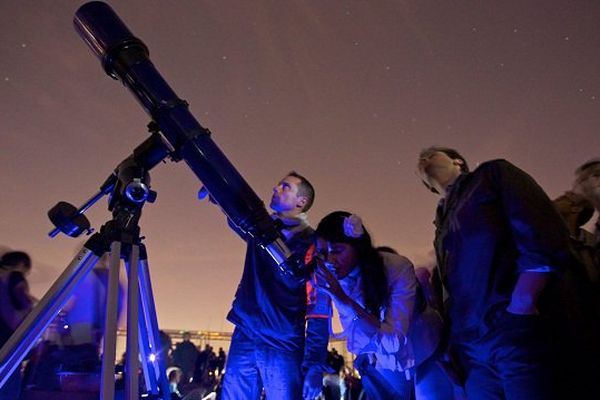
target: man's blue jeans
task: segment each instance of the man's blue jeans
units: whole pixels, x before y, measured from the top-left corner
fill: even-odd
[[[236,328],[233,334],[226,365],[222,389],[221,400],[259,400],[263,386],[268,400],[302,400],[302,382],[301,373],[302,351],[292,352],[273,348],[244,334],[240,329]]]
[[[550,344],[548,328],[544,325],[538,316],[515,315],[503,310],[498,310],[492,318],[490,329],[478,336],[468,339],[465,335],[452,341],[452,348],[466,372],[466,391],[469,399],[486,400],[548,400],[557,399],[558,390],[553,359],[553,349]]]

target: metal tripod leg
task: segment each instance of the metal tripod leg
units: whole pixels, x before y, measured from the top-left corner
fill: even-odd
[[[158,384],[157,380],[159,376],[154,367],[154,359],[155,355],[150,344],[149,333],[144,320],[144,312],[142,311],[139,316],[138,330],[140,341],[140,355],[142,372],[145,380],[145,386],[149,395],[157,396],[159,392]],[[143,311],[143,305],[141,305],[142,309]]]
[[[128,259],[128,285],[127,322],[126,359],[125,372],[126,376],[125,387],[126,400],[139,400],[139,395],[138,369],[139,363],[139,339],[138,334],[139,312],[139,303],[140,299],[139,292],[138,276],[139,264],[139,247],[136,245],[132,245],[130,255]]]
[[[3,385],[29,352],[43,332],[68,300],[77,286],[95,265],[99,258],[92,250],[84,246],[48,291],[24,320],[5,344],[0,350],[0,387]]]
[[[154,395],[158,395],[159,391],[157,381],[158,375],[150,360],[152,353],[152,345],[150,344],[149,331],[146,322],[144,308],[144,294],[141,285],[142,280],[140,276],[143,255],[140,255],[140,260],[138,264],[138,281],[140,292],[140,301],[141,313],[139,314],[137,328],[138,326],[139,346],[139,350],[141,362],[141,366],[146,388],[149,394]],[[126,262],[126,267],[129,275],[129,264]],[[143,246],[141,253],[144,253]]]
[[[117,323],[118,313],[119,283],[120,253],[121,255],[121,242],[116,241],[111,244],[109,266],[106,311],[105,318],[103,350],[102,365],[102,373],[100,393],[100,399],[105,400],[113,400],[115,395],[115,368]]]
[[[126,381],[125,394],[125,400],[139,400],[138,363],[141,354],[143,370],[147,388],[153,396],[159,394],[159,386],[164,400],[170,399],[169,387],[166,377],[164,360],[150,361],[150,354],[155,353],[159,347],[158,326],[155,308],[149,276],[146,253],[144,245],[130,245],[130,251],[125,261],[128,279],[126,367],[125,376]],[[111,246],[111,256],[107,302],[103,365],[102,389],[100,399],[105,400],[114,400],[114,371],[116,344],[118,285],[121,248],[122,244],[115,241]]]
[[[160,353],[161,347],[157,317],[150,276],[145,246],[141,244],[140,249],[139,279],[141,306],[142,315],[140,315],[140,331],[142,331],[142,335],[147,336],[147,340],[144,341],[146,353],[142,359],[144,364],[146,364],[145,372],[150,376],[154,376],[153,382],[149,382],[153,391],[157,389],[156,382],[157,380],[162,393],[162,398],[166,400],[170,399],[169,385],[166,374],[166,364],[165,355]],[[151,359],[150,354],[155,356]]]

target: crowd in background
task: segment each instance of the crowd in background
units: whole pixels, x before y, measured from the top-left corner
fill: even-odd
[[[222,378],[227,357],[226,353],[221,346],[216,353],[213,347],[206,343],[203,349],[193,343],[189,332],[184,332],[182,341],[173,345],[170,336],[161,330],[160,334],[162,348],[160,356],[167,360],[167,371],[173,399],[181,398],[192,391],[203,397],[213,392],[217,392]]]

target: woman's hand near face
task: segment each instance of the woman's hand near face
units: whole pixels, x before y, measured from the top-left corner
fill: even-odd
[[[321,259],[317,263],[317,267],[316,271],[318,279],[317,284],[318,287],[330,295],[336,304],[339,313],[354,314],[356,321],[362,324],[365,330],[379,329],[380,325],[380,321],[375,317],[366,311],[363,307],[348,296],[344,291],[337,278],[325,265]]]
[[[331,297],[338,309],[338,312],[346,314],[356,314],[358,309],[362,308],[349,297],[341,286],[338,279],[330,269],[326,266],[321,259],[317,263],[316,275],[317,273],[317,286]]]
[[[325,265],[325,264],[321,259],[317,259],[317,267],[316,271],[318,279],[317,282],[317,286],[327,293],[332,297],[336,298],[339,302],[346,303],[348,298],[348,297],[342,288],[337,278]]]

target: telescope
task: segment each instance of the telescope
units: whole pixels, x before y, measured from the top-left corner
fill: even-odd
[[[150,60],[147,46],[132,34],[111,8],[105,3],[94,1],[81,6],[74,17],[75,28],[99,59],[106,73],[126,86],[153,120],[149,125],[152,135],[119,164],[93,197],[78,209],[66,202],[60,202],[47,214],[56,227],[49,235],[54,236],[61,232],[73,237],[92,230],[84,212],[102,197],[108,194],[112,218],[87,240],[84,246],[0,350],[0,388],[6,382],[84,278],[105,253],[110,255],[104,332],[100,399],[113,400],[115,395],[114,366],[116,346],[118,285],[120,260],[125,260],[128,276],[127,323],[126,400],[138,400],[137,366],[140,361],[149,395],[167,400],[170,395],[165,373],[165,360],[155,357],[160,341],[147,255],[138,224],[144,203],[154,201],[156,194],[150,187],[149,171],[167,157],[174,161],[184,161],[199,179],[209,194],[235,226],[268,252],[283,274],[299,281],[307,280],[313,268],[304,262],[304,255],[291,252],[260,199],[213,141],[209,130],[201,126],[189,111],[187,102],[179,98],[160,75]]]
[[[309,275],[302,257],[296,256],[288,249],[265,208],[264,204],[211,138],[211,132],[200,125],[188,109],[188,103],[178,97],[162,77],[150,60],[148,47],[130,32],[128,28],[108,5],[102,2],[96,1],[83,5],[76,13],[74,20],[75,28],[101,62],[104,71],[111,77],[122,82],[126,86],[149,115],[170,146],[175,157],[184,161],[200,181],[231,222],[242,231],[256,240],[257,244],[268,252],[283,273],[302,279]]]

